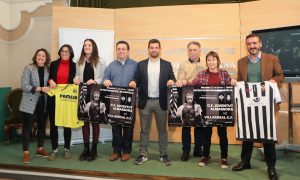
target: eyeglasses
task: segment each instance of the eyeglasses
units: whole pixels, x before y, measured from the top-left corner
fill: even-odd
[[[64,50],[66,51],[62,50],[61,53],[64,54],[69,54],[70,53],[69,50]]]

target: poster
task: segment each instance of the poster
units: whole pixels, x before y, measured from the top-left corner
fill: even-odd
[[[169,88],[169,94],[168,123],[170,127],[178,127],[182,126],[189,127],[201,127],[224,126],[234,126],[234,90],[232,86],[194,86],[174,87],[176,86]]]
[[[107,88],[101,85],[93,84],[88,86],[85,84],[79,84],[80,91],[78,107],[78,119],[85,121],[94,122],[102,124],[107,124],[125,126],[131,127],[134,126],[135,120],[135,98],[136,94],[135,90],[131,88],[119,87],[111,87]]]

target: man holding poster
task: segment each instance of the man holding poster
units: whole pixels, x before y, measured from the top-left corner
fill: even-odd
[[[140,139],[140,154],[134,162],[134,164],[139,165],[143,164],[148,158],[148,151],[149,137],[151,126],[152,118],[152,114],[155,114],[156,118],[156,123],[158,135],[158,140],[160,155],[160,160],[163,164],[167,166],[171,165],[171,162],[168,157],[167,152],[168,141],[167,120],[167,86],[171,86],[174,85],[175,79],[171,63],[167,61],[160,58],[161,45],[159,40],[155,39],[151,39],[148,43],[148,50],[149,58],[139,62],[137,67],[136,80],[137,86],[139,90],[138,95],[139,100],[138,105],[139,109],[141,126]]]
[[[176,84],[177,87],[181,87],[187,85],[187,83],[193,80],[200,71],[204,70],[204,66],[200,65],[201,45],[198,41],[192,41],[188,43],[187,48],[188,60],[181,64],[180,65],[178,72],[178,76]],[[191,147],[191,127],[189,126],[183,126],[182,129],[182,136],[181,134],[182,142],[182,150],[183,152],[181,156],[181,160],[184,161],[188,161]],[[201,157],[202,155],[203,137],[203,128],[201,127],[194,127],[194,149],[193,156],[197,157]]]
[[[128,87],[135,88],[136,84],[134,80],[136,72],[137,63],[133,60],[129,59],[129,44],[125,41],[118,41],[116,45],[116,49],[117,59],[112,62],[105,70],[103,80],[103,85],[107,87],[114,86]],[[133,126],[129,127],[121,126],[116,124],[117,125],[112,125],[113,142],[112,142],[113,152],[109,160],[114,161],[120,158],[124,162],[129,160],[132,149],[133,130]]]

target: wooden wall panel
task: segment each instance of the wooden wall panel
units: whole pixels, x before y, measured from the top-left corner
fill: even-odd
[[[89,8],[73,8],[67,7],[55,6],[53,7],[52,28],[52,50],[51,57],[54,58],[58,57],[57,54],[59,48],[58,45],[59,44],[58,39],[58,30],[60,27],[69,28],[93,29],[104,30],[114,30],[114,10],[109,9]]]
[[[239,35],[239,4],[216,4],[214,5],[195,5],[179,6],[157,7],[136,8],[124,9],[116,9],[115,16],[116,39],[122,38],[131,39],[169,38],[180,38],[187,37],[185,38],[198,37],[210,37],[214,38],[218,36],[220,37],[235,36]]]
[[[202,56],[201,54],[202,65],[205,66],[205,54],[211,50],[217,51],[220,55],[223,66],[227,68],[235,78],[236,72],[236,62],[240,55],[239,8],[238,4],[224,4],[222,5],[203,5],[181,6],[156,7],[121,9],[115,10],[115,22],[116,40],[127,40],[131,46],[131,58],[139,61],[148,57],[147,52],[147,44],[150,38],[159,38],[162,45],[162,52],[161,57],[171,61],[176,76],[180,64],[188,59],[186,45],[193,40],[199,41],[202,46]],[[181,142],[181,128],[169,128],[169,142]],[[137,115],[134,135],[134,139],[139,141],[140,135],[140,119]],[[228,128],[228,135],[230,143],[236,143],[235,136],[235,132],[234,128]],[[157,141],[157,132],[155,124],[153,122],[150,140]],[[218,138],[213,137],[213,142],[219,142]]]

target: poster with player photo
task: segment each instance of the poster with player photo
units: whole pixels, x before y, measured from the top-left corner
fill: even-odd
[[[105,100],[103,95],[101,95],[100,88],[101,90],[101,85],[91,85],[87,86],[86,84],[80,84],[79,100],[78,115],[78,119],[95,123],[106,124],[108,123],[106,113],[106,106],[104,102]]]
[[[110,87],[108,88],[104,88],[100,89],[101,93],[102,94],[106,94],[104,95],[105,103],[107,108],[106,111],[108,122],[111,124],[115,124],[123,126],[132,127],[134,126],[135,120],[135,109],[136,93],[135,89],[123,87]]]
[[[193,86],[187,86],[183,88],[172,87],[170,91],[169,100],[169,110],[168,123],[170,127],[178,126],[193,127],[197,126],[201,126],[202,122],[201,112],[202,112],[201,106],[195,101],[194,96]]]
[[[78,119],[86,121],[98,122],[102,124],[115,124],[124,126],[128,126],[132,127],[135,122],[135,97],[136,93],[134,89],[121,87],[113,87],[107,88],[100,85],[95,84],[85,87],[85,84],[80,84],[80,90],[78,108]]]
[[[234,126],[233,95],[233,87],[229,86],[228,87],[222,86],[185,86],[181,88],[175,87],[170,88],[169,93],[169,102],[168,123],[170,127],[179,126],[192,127],[199,126],[203,127],[220,126]]]

